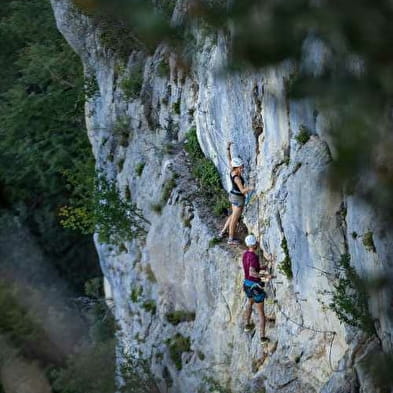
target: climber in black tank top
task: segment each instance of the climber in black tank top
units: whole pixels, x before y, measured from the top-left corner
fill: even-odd
[[[234,157],[232,160],[230,148],[233,142],[229,142],[227,146],[228,160],[231,167],[230,176],[232,187],[229,194],[229,199],[232,206],[232,211],[218,237],[222,238],[228,229],[229,235],[228,244],[239,244],[238,240],[234,238],[237,225],[242,212],[245,201],[245,196],[252,188],[243,186],[245,183],[242,174],[244,168],[243,161],[238,157]]]
[[[235,179],[236,177],[240,177],[239,178],[241,182],[242,186],[244,186],[244,180],[242,176],[241,175],[233,174],[235,175],[230,174],[231,184],[232,182],[232,188],[230,192],[236,195],[243,195],[239,188],[240,187],[236,184]]]

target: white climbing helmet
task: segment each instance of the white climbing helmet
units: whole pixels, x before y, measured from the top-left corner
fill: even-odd
[[[239,167],[244,165],[243,160],[239,157],[234,157],[231,162],[232,167]]]
[[[249,247],[255,246],[257,244],[257,240],[255,236],[251,234],[247,236],[246,235],[245,242],[246,246]]]

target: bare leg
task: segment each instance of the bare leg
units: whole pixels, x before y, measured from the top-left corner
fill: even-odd
[[[232,205],[233,211],[231,216],[231,220],[229,224],[229,238],[234,238],[235,230],[236,230],[236,226],[242,213],[243,207],[239,207]]]
[[[262,303],[256,303],[256,307],[259,315],[260,323],[260,331],[261,337],[265,337],[265,319],[264,306],[264,302],[260,302]]]
[[[221,234],[224,235],[224,234],[228,229],[232,218],[232,214],[234,213],[231,213],[227,219],[223,228],[221,231]]]
[[[252,313],[252,309],[254,302],[254,300],[252,299],[248,299],[248,301],[244,315],[244,317],[246,325],[249,325]]]

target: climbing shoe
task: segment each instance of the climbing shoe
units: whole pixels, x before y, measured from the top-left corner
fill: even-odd
[[[221,240],[225,237],[226,233],[227,232],[221,232],[215,237],[219,240]]]
[[[265,336],[262,336],[260,337],[261,343],[267,343],[271,340],[269,338]]]
[[[239,245],[240,243],[240,241],[236,239],[232,238],[229,238],[227,242],[227,244],[232,245]]]

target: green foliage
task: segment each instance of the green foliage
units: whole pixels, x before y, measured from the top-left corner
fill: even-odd
[[[175,153],[175,147],[173,143],[166,143],[163,147],[163,152],[166,154],[171,155]]]
[[[148,280],[152,283],[156,283],[157,281],[157,280],[150,264],[147,264],[145,270],[146,275]]]
[[[217,238],[218,237],[214,237],[210,239],[209,244],[209,248],[211,248],[215,246],[221,242],[221,239]]]
[[[210,202],[209,205],[213,208],[213,213],[217,216],[221,215],[229,205],[228,199],[227,195],[223,189],[221,184],[221,180],[219,174],[212,161],[205,158],[198,141],[195,128],[191,128],[186,136],[186,141],[184,147],[187,153],[189,154],[192,161],[192,173],[198,180],[201,190],[202,195]]]
[[[88,330],[90,341],[93,345],[99,345],[108,341],[110,341],[114,338],[116,327],[116,323],[114,318],[111,312],[108,308],[105,301],[103,296],[96,299],[96,301],[91,303],[90,308],[87,313],[87,318],[89,321],[89,330]]]
[[[355,269],[350,264],[350,254],[343,254],[339,262],[338,266],[341,271],[341,277],[334,286],[334,290],[332,302],[329,306],[336,314],[340,321],[352,326],[360,328],[370,336],[374,334],[375,330],[371,316],[368,309],[367,294],[364,282],[358,275]]]
[[[370,232],[364,233],[362,238],[362,242],[366,249],[366,250],[370,251],[374,253],[376,252],[376,248],[373,239],[373,232],[369,231]]]
[[[145,163],[144,162],[140,162],[136,165],[135,170],[135,172],[138,177],[140,177],[142,174],[143,170],[145,166]]]
[[[306,126],[302,125],[301,125],[298,133],[295,137],[296,141],[301,145],[304,145],[310,139],[310,135],[311,135],[310,131]]]
[[[113,129],[113,133],[119,140],[119,144],[124,147],[128,147],[130,138],[132,138],[132,132],[129,119],[126,117],[120,117],[116,122]]]
[[[215,195],[213,207],[213,212],[216,217],[220,216],[226,212],[229,207],[228,197],[226,193],[221,189],[220,188],[220,192]]]
[[[170,19],[171,18],[174,11],[174,9],[176,5],[176,0],[162,0],[159,2],[159,6],[160,8],[163,12],[166,17]]]
[[[157,314],[156,313],[157,306],[155,301],[151,299],[143,302],[142,307],[145,311],[149,312],[153,315]]]
[[[130,299],[133,303],[137,303],[140,299],[142,295],[143,291],[143,287],[141,286],[134,286],[136,287],[132,287],[131,293],[130,295]]]
[[[162,203],[153,203],[152,205],[151,203],[151,208],[155,213],[160,214],[162,213],[163,205]]]
[[[167,181],[164,185],[162,193],[161,198],[162,203],[166,203],[168,200],[174,188],[175,186],[176,188],[176,182],[174,177],[173,177]]]
[[[206,360],[205,359],[205,354],[201,351],[198,350],[197,353],[198,358],[202,361]]]
[[[83,310],[83,313],[86,317],[88,321],[88,337],[84,338],[82,345],[78,345],[67,359],[66,363],[59,367],[52,368],[48,374],[52,387],[54,393],[113,393],[116,389],[116,360],[115,321],[111,313],[107,307],[103,296],[102,277],[98,283],[98,278],[85,284],[87,294],[90,298],[90,302],[88,308]]]
[[[175,311],[166,313],[166,315],[165,316],[168,322],[175,326],[183,322],[187,322],[194,321],[195,319],[195,312],[190,312],[183,310],[179,310]]]
[[[214,378],[208,377],[203,377],[203,379],[208,389],[207,392],[209,392],[216,393],[214,392],[221,393],[231,393],[231,390],[224,387],[216,380]]]
[[[54,393],[112,393],[116,390],[115,381],[115,361],[116,361],[114,340],[111,340],[99,345],[84,347],[77,353],[69,357],[65,368],[52,370],[50,377]]]
[[[181,111],[180,110],[180,100],[172,104],[172,109],[175,114],[180,115]]]
[[[15,286],[0,279],[0,310],[2,317],[0,320],[0,334],[5,337],[16,346],[22,349],[22,354],[39,356],[46,353],[51,342],[40,325],[40,322],[35,313],[30,311],[28,307],[21,304],[18,299],[21,297],[21,290]]]
[[[148,361],[144,359],[136,358],[128,354],[123,354],[123,357],[120,368],[120,376],[122,380],[122,385],[119,389],[120,393],[155,393],[159,392],[155,382],[154,377],[151,372],[148,365]]]
[[[165,78],[169,77],[170,71],[168,60],[161,60],[157,67],[157,72],[160,77]]]
[[[117,163],[117,168],[119,173],[122,172],[122,171],[124,167],[125,160],[126,159],[122,158],[118,160]]]
[[[145,231],[144,226],[147,221],[143,217],[139,209],[130,201],[121,199],[114,183],[106,180],[102,175],[94,179],[94,175],[84,172],[80,174],[77,172],[73,174],[66,173],[69,181],[76,189],[77,198],[71,200],[72,205],[62,207],[59,213],[62,218],[61,223],[65,228],[81,231],[86,234],[98,233],[99,241],[104,243],[119,244],[145,235]]]
[[[84,81],[84,92],[86,100],[90,100],[98,96],[99,94],[99,88],[97,80],[95,76],[91,76],[93,77],[86,77]]]
[[[190,218],[184,218],[183,221],[183,225],[187,228],[191,228],[192,224],[191,223],[192,219]]]
[[[138,98],[140,94],[143,82],[143,70],[141,66],[140,66],[130,72],[128,76],[123,78],[120,84],[120,86],[124,94],[125,98],[129,100]]]
[[[84,81],[82,67],[79,59],[57,30],[50,4],[47,0],[5,0],[1,5],[0,22],[1,49],[0,54],[0,161],[0,187],[3,203],[17,214],[23,225],[27,225],[46,254],[52,259],[57,270],[78,292],[82,292],[85,280],[98,273],[97,257],[91,237],[65,231],[59,224],[57,212],[60,206],[65,204],[71,191],[62,173],[63,169],[72,172],[86,161],[92,160],[91,148],[85,131],[84,112],[85,93],[89,96],[95,91],[96,81],[92,78]]]
[[[168,344],[170,357],[173,362],[178,370],[182,370],[182,352],[189,352],[191,349],[190,337],[183,337],[179,332],[174,336],[168,340]]]
[[[104,296],[103,280],[102,277],[95,277],[85,282],[85,292],[86,296],[94,298],[100,298]]]
[[[287,241],[285,237],[284,237],[281,243],[281,246],[284,252],[285,256],[283,261],[279,264],[278,268],[281,273],[285,275],[288,279],[292,279],[293,278],[292,265],[291,259],[289,253]]]

